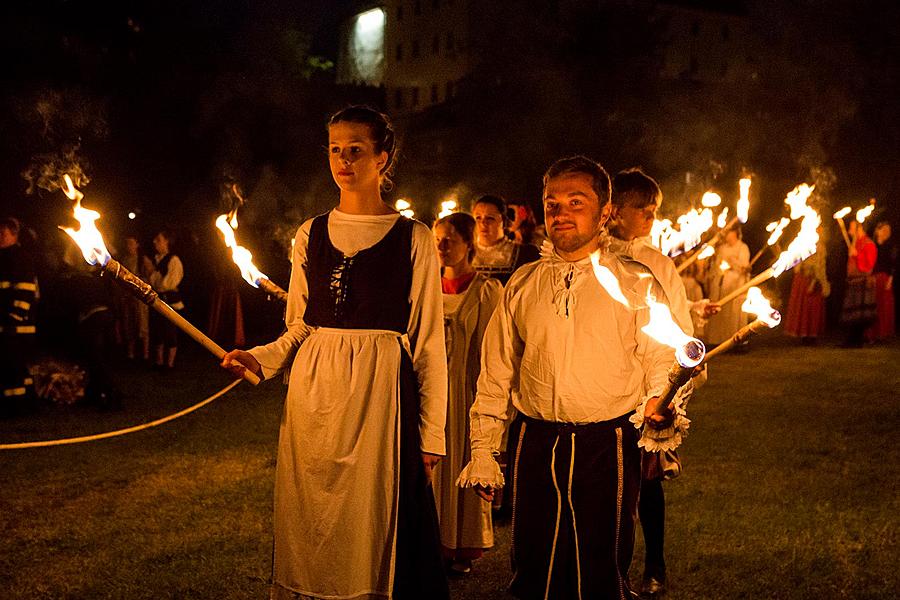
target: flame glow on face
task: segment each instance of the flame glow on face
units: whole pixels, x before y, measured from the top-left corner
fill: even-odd
[[[78,230],[66,227],[61,227],[76,243],[79,247],[85,260],[90,264],[104,266],[108,263],[111,257],[100,232],[96,227],[95,222],[101,217],[98,212],[82,207],[80,202],[83,197],[82,193],[76,189],[70,177],[66,174],[64,178],[66,187],[63,191],[68,197],[76,202],[73,212],[74,217],[80,225]]]
[[[790,223],[790,219],[784,217],[779,221],[770,223],[766,228],[771,234],[767,241],[767,245],[771,246],[775,244],[781,236],[785,227]]]
[[[722,201],[720,195],[716,193],[711,191],[706,191],[701,198],[701,205],[704,207],[716,207],[720,205]]]
[[[851,212],[851,207],[847,206],[834,213],[833,218],[838,220],[841,219],[847,215]]]
[[[237,244],[234,231],[237,227],[237,219],[236,214],[232,215],[230,219],[228,215],[224,214],[218,217],[215,222],[216,226],[222,233],[224,237],[225,243],[232,251],[232,259],[239,268],[242,276],[244,280],[254,287],[258,287],[258,282],[262,279],[268,279],[268,277],[258,270],[252,261],[252,253],[245,248]]]
[[[861,224],[865,221],[867,217],[871,215],[875,208],[874,203],[872,203],[856,212],[856,221]]]
[[[746,223],[748,219],[750,202],[749,199],[749,192],[751,185],[751,178],[743,178],[739,180],[740,196],[736,207],[736,211],[738,218],[741,223]]]
[[[727,223],[728,207],[725,207],[719,215],[717,221],[717,225],[720,229],[725,227]]]
[[[781,316],[779,312],[771,307],[770,303],[763,295],[760,289],[754,286],[748,289],[746,301],[742,305],[742,311],[755,315],[757,319],[763,322],[772,329],[781,323]]]

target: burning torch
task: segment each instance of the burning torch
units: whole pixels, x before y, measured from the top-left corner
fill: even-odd
[[[751,184],[751,178],[743,178],[739,180],[740,195],[736,207],[736,214],[725,224],[724,219],[727,214],[727,208],[721,213],[717,224],[719,228],[713,237],[707,242],[701,246],[700,250],[689,257],[676,268],[677,272],[681,273],[697,260],[701,258],[702,255],[707,253],[709,248],[713,248],[722,236],[724,232],[734,226],[737,222],[746,223],[749,215],[749,192]],[[708,197],[704,194],[704,198]]]
[[[233,262],[239,267],[243,279],[252,286],[260,289],[281,301],[286,303],[288,295],[286,291],[273,282],[253,264],[251,251],[237,244],[234,232],[238,225],[236,212],[230,216],[225,214],[219,216],[216,220],[215,225],[223,234],[226,246],[231,249]]]
[[[777,310],[773,309],[758,287],[752,287],[748,290],[747,297],[742,306],[742,311],[756,315],[756,319],[733,334],[730,338],[707,353],[703,362],[707,362],[715,356],[727,351],[736,345],[745,343],[750,337],[779,325],[781,321],[781,315]]]
[[[852,211],[850,206],[846,206],[833,214],[833,218],[837,221],[843,238],[848,249],[852,246],[843,218]]]
[[[74,217],[80,224],[79,229],[61,228],[76,242],[88,264],[101,266],[101,274],[109,275],[132,295],[145,304],[151,307],[220,359],[225,355],[225,350],[195,327],[161,299],[151,286],[127,269],[120,263],[112,258],[99,231],[94,222],[101,217],[98,212],[83,208],[80,203],[83,194],[75,188],[70,176],[65,175],[65,193],[70,199],[75,200]],[[259,384],[259,377],[245,369],[243,378],[254,385]]]

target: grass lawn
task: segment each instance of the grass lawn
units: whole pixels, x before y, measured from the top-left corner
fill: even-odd
[[[802,348],[774,333],[755,344],[748,355],[724,355],[712,364],[710,381],[695,397],[690,408],[692,431],[682,451],[685,473],[666,485],[668,566],[672,599],[757,598],[812,599],[835,598],[895,598],[900,581],[897,575],[900,451],[896,443],[900,397],[900,343],[849,351],[829,346]],[[0,596],[7,598],[265,598],[271,562],[271,511],[275,447],[284,389],[274,380],[254,389],[244,383],[200,411],[159,427],[113,439],[69,446],[0,452]],[[199,401],[229,383],[211,359],[193,347],[174,374],[157,374],[136,366],[117,366],[116,378],[127,395],[122,411],[102,412],[86,406],[44,407],[30,416],[0,421],[0,443],[89,434],[155,419]],[[508,576],[508,526],[497,527],[498,547],[479,562],[470,578],[452,582],[454,599],[504,598]],[[639,580],[642,548],[639,535],[632,579]]]

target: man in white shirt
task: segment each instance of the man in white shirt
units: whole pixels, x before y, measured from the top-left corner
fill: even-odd
[[[636,276],[621,259],[605,250],[601,231],[610,214],[610,180],[600,164],[579,156],[556,161],[544,175],[545,222],[552,247],[539,261],[521,267],[510,280],[485,334],[476,398],[470,413],[472,460],[459,477],[459,485],[475,487],[480,496],[489,500],[503,479],[496,461],[505,424],[514,406],[525,421],[516,441],[516,462],[511,489],[513,500],[513,578],[510,591],[519,598],[621,598],[632,598],[627,575],[633,549],[634,523],[640,478],[639,434],[628,420],[644,397],[660,394],[674,353],[640,332],[649,315],[637,304],[623,305],[600,285],[592,270],[591,253],[599,252],[599,264],[614,273],[627,297],[644,297],[636,288],[651,279]]]

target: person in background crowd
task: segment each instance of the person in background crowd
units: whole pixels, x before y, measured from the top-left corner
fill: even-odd
[[[147,305],[139,301],[121,287],[114,286],[114,297],[116,308],[118,338],[125,347],[127,359],[133,360],[139,356],[145,361],[149,361],[149,317]],[[135,236],[125,236],[124,241],[124,252],[118,259],[121,264],[144,280],[149,281],[150,275],[154,269],[152,261],[141,251],[140,244]]]
[[[472,492],[461,490],[456,484],[457,475],[470,460],[469,416],[481,363],[481,345],[484,332],[502,293],[502,285],[496,280],[476,272],[471,262],[475,252],[474,243],[475,221],[469,214],[455,213],[438,220],[433,227],[441,267],[445,334],[448,363],[448,402],[446,433],[447,454],[435,471],[433,483],[440,526],[442,548],[450,574],[458,575],[470,573],[473,560],[481,558],[483,550],[493,546],[493,535],[491,506]]]
[[[799,338],[804,345],[815,344],[819,336],[824,334],[826,317],[825,300],[831,294],[831,287],[826,275],[826,245],[822,236],[824,231],[819,227],[819,237],[815,253],[795,267],[784,327],[787,335]]]
[[[495,457],[499,453],[505,423],[514,406],[523,416],[512,486],[513,517],[512,532],[513,577],[509,591],[522,599],[633,598],[627,574],[632,556],[640,473],[639,434],[630,419],[643,399],[660,393],[675,353],[641,332],[649,312],[620,304],[600,284],[594,275],[590,254],[598,252],[598,261],[621,281],[624,293],[643,299],[654,279],[642,277],[614,254],[605,251],[601,233],[610,213],[610,180],[604,169],[591,159],[579,156],[558,160],[544,174],[544,205],[547,228],[552,246],[540,260],[520,268],[509,281],[485,333],[482,351],[482,368],[471,413],[472,460],[461,473],[457,484],[471,488],[488,501],[503,478]],[[650,421],[665,420],[662,415],[648,415]]]
[[[743,285],[749,280],[750,266],[750,249],[742,240],[740,225],[735,225],[726,232],[725,239],[718,247],[709,269],[709,288],[710,298],[714,302]],[[747,295],[742,295],[726,305],[716,314],[710,317],[706,327],[706,337],[704,341],[713,346],[720,344],[730,338],[739,328],[747,323],[747,315],[740,309]]]
[[[872,273],[877,260],[877,246],[868,236],[862,224],[853,219],[848,227],[851,243],[847,265],[847,281],[841,319],[847,330],[847,336],[841,347],[854,348],[863,347],[865,330],[877,319],[876,290],[876,281]]]
[[[530,206],[526,203],[518,203],[508,202],[507,209],[511,220],[507,236],[514,242],[525,245],[530,245],[540,248],[546,238],[546,236],[543,225],[538,224],[534,213]]]
[[[167,231],[161,231],[152,239],[156,253],[153,260],[153,267],[149,282],[161,299],[177,311],[183,311],[185,307],[179,289],[184,276],[183,266],[179,257],[170,251],[175,238]],[[170,321],[153,311],[150,316],[150,331],[155,351],[155,366],[161,369],[165,368],[174,369],[178,345],[178,328]]]
[[[705,318],[717,312],[718,306],[698,298],[696,303],[689,301],[685,288],[672,260],[653,245],[649,238],[657,211],[662,202],[662,193],[657,182],[637,167],[619,172],[612,180],[612,211],[609,230],[611,235],[610,251],[637,261],[647,267],[659,283],[666,297],[656,299],[667,304],[677,325],[689,336],[694,336],[692,314]],[[645,544],[645,560],[641,591],[643,598],[660,598],[666,592],[666,567],[664,556],[665,503],[662,479],[676,477],[680,472],[680,460],[674,450],[661,457],[656,453],[642,452],[642,469],[641,490],[638,508]]]
[[[539,259],[539,252],[536,247],[526,244],[519,244],[506,237],[506,228],[509,224],[506,205],[502,198],[492,195],[486,195],[477,199],[471,212],[476,222],[476,254],[473,264],[477,271],[500,280],[504,285],[513,272],[521,266]]]
[[[35,308],[38,298],[38,287],[34,264],[31,256],[19,243],[20,222],[13,217],[0,218],[0,354],[3,358],[0,362],[0,415],[12,415],[24,410],[29,399],[33,394],[33,380],[27,368],[36,348],[35,341],[36,335]]]
[[[700,274],[704,264],[707,261],[696,261],[690,265],[683,271],[680,274],[688,301],[693,306],[701,306],[705,296],[703,288],[700,282],[703,278]],[[708,319],[696,311],[692,310],[691,315],[694,336],[701,339],[705,339],[705,327]]]
[[[886,221],[880,221],[876,226],[874,233],[875,240],[877,247],[877,257],[873,271],[875,278],[877,321],[868,329],[866,337],[870,341],[880,341],[888,339],[895,335],[895,299],[893,289],[894,276],[897,272],[898,256],[898,248],[891,239],[892,231],[890,223]]]
[[[341,193],[337,208],[305,222],[296,233],[285,321],[288,330],[274,342],[246,351],[234,350],[225,355],[222,365],[238,376],[246,368],[267,378],[290,367],[290,379],[279,437],[275,487],[275,536],[272,598],[447,600],[450,594],[440,555],[440,539],[431,476],[444,452],[448,385],[439,270],[433,234],[426,225],[402,216],[381,199],[396,150],[394,130],[385,114],[363,106],[352,106],[333,115],[328,126],[328,156],[332,176]]]

